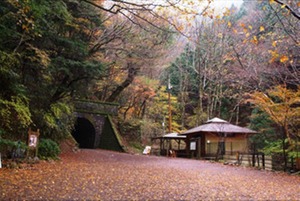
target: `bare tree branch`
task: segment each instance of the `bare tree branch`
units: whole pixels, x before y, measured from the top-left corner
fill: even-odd
[[[279,0],[274,0],[275,2],[283,6],[285,7],[283,8],[285,8],[291,12],[291,14],[299,20],[300,20],[300,15],[299,15],[288,5],[284,3]]]

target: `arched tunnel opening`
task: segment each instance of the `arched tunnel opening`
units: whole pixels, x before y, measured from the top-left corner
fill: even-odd
[[[95,143],[95,129],[93,125],[90,121],[85,118],[77,118],[77,119],[74,130],[73,130],[72,134],[74,138],[77,142],[78,143],[80,148],[96,148],[94,147]]]

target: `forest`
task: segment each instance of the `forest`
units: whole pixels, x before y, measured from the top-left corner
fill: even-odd
[[[254,1],[244,0],[241,6],[228,5],[228,8],[218,9],[211,0],[206,1],[178,0],[161,1],[113,0],[109,1],[99,0],[1,0],[0,8],[0,143],[14,142],[20,140],[26,142],[28,127],[41,129],[41,137],[58,142],[70,136],[75,123],[74,110],[74,100],[84,99],[102,102],[118,103],[118,117],[113,117],[123,138],[133,147],[144,147],[151,137],[161,136],[166,132],[181,132],[199,125],[214,117],[225,119],[232,123],[254,129],[260,133],[251,139],[257,149],[268,154],[285,151],[292,155],[298,154],[300,132],[300,3],[295,0],[276,0]],[[166,122],[172,122],[170,131]],[[167,99],[170,94],[170,105]],[[169,115],[169,104],[172,111]]]

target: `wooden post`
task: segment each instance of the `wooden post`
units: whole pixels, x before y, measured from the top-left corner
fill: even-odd
[[[170,77],[169,75],[168,82],[168,108],[169,112],[168,110],[169,114],[169,133],[173,132],[172,131],[172,116],[171,101],[171,94],[170,92],[172,88],[170,81]]]
[[[168,108],[169,112],[168,110],[169,114],[169,123],[168,127],[169,129],[169,133],[173,132],[172,131],[172,115],[171,104],[170,89],[168,91],[168,105],[169,107]]]
[[[170,154],[169,152],[170,150],[170,140],[169,139],[165,141],[167,141],[167,154],[166,152],[168,158]]]
[[[263,152],[262,154],[262,164],[264,170],[265,168],[265,156]]]
[[[240,156],[238,150],[236,153],[236,160],[239,165],[240,162]]]

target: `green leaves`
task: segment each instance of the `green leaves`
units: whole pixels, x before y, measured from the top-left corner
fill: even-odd
[[[13,132],[17,130],[17,128],[24,129],[26,128],[32,123],[30,110],[29,109],[28,100],[26,97],[20,96],[12,96],[10,100],[6,100],[0,99],[0,118],[2,119],[0,125],[1,128],[4,129],[10,133],[15,133]],[[17,133],[14,134],[17,135]]]

